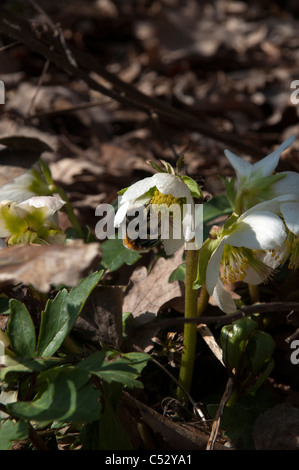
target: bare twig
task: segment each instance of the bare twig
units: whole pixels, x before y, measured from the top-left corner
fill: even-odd
[[[213,450],[216,439],[219,431],[221,418],[226,404],[230,397],[232,393],[233,389],[233,379],[229,378],[223,395],[215,417],[209,439],[206,448],[206,450]]]
[[[132,328],[132,333],[138,334],[139,331],[155,329],[155,333],[157,333],[157,328],[162,329],[173,325],[177,325],[187,323],[203,323],[213,325],[217,328],[221,326],[251,315],[257,313],[262,315],[274,312],[282,312],[295,311],[299,312],[299,302],[275,302],[271,303],[261,303],[243,307],[232,314],[213,316],[205,316],[192,318],[174,317],[159,321],[154,321],[139,325],[134,325]]]
[[[241,152],[245,152],[257,157],[262,155],[261,151],[244,142],[244,139],[237,136],[216,130],[213,125],[199,120],[190,113],[179,110],[164,102],[144,94],[130,84],[123,81],[100,65],[94,57],[81,51],[75,51],[67,46],[67,54],[65,45],[54,35],[36,28],[28,22],[11,16],[5,9],[0,9],[0,32],[24,44],[29,48],[47,59],[67,73],[81,79],[91,88],[125,105],[148,112],[150,116],[154,112],[167,121],[185,128],[194,129],[204,135],[229,146]],[[110,84],[110,88],[104,86],[92,77],[91,71],[104,79]],[[70,56],[75,60],[70,62],[69,57]]]
[[[0,49],[0,53],[5,51],[20,44],[20,41],[15,41],[11,43],[1,47]]]

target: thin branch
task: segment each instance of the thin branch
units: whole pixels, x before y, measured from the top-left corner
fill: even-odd
[[[214,446],[219,430],[220,426],[220,422],[225,406],[231,395],[233,390],[233,379],[229,378],[218,409],[215,417],[209,439],[206,448],[206,450],[213,450]]]
[[[22,43],[19,41],[15,41],[11,43],[1,47],[0,49],[0,53],[5,51]]]
[[[274,312],[286,312],[295,311],[299,312],[299,302],[274,302],[272,303],[261,303],[243,307],[232,314],[215,316],[205,316],[193,318],[176,317],[170,318],[160,321],[153,321],[145,324],[132,326],[130,330],[131,334],[138,334],[142,331],[154,329],[157,333],[157,328],[162,329],[170,326],[188,323],[196,323],[214,324],[216,328],[253,314],[258,313],[262,315]]]
[[[127,106],[133,107],[147,112],[151,115],[154,112],[169,122],[188,128],[195,129],[202,134],[224,144],[228,145],[233,148],[241,152],[245,152],[257,157],[262,155],[261,151],[248,144],[244,143],[244,139],[228,133],[218,131],[210,124],[206,122],[202,122],[190,113],[177,109],[166,103],[157,99],[144,94],[132,85],[123,81],[100,65],[97,59],[91,55],[81,51],[75,51],[68,47],[68,51],[74,59],[77,66],[70,62],[66,54],[65,47],[55,35],[47,33],[47,31],[41,31],[26,21],[13,17],[4,9],[0,9],[0,32],[21,42],[35,52],[43,56],[65,72],[82,80],[91,88]],[[112,85],[113,89],[106,87],[101,84],[91,76],[91,71],[104,79]]]

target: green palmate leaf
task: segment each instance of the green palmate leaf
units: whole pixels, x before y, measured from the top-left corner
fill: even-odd
[[[188,187],[191,193],[192,197],[200,199],[203,197],[201,189],[197,182],[191,178],[187,176],[182,176],[182,178],[184,182]]]
[[[183,282],[185,281],[186,271],[186,263],[182,263],[178,268],[173,271],[169,278],[169,282],[177,281],[181,281]]]
[[[87,383],[90,375],[86,372],[72,367],[66,367],[58,370],[54,378],[50,376],[47,381],[47,387],[45,391],[34,400],[30,402],[24,402],[20,401],[7,405],[7,410],[12,416],[24,419],[31,419],[35,421],[44,423],[53,421],[64,422],[89,422],[93,421],[99,417],[100,409],[99,393],[92,384]]]
[[[80,369],[85,370],[103,379],[108,383],[117,382],[131,388],[137,387],[138,388],[142,388],[142,383],[136,379],[140,374],[142,370],[146,365],[151,356],[143,353],[130,353],[120,356],[111,351],[107,352],[99,351],[92,354],[87,358],[76,365]]]
[[[24,357],[34,357],[36,354],[36,341],[35,328],[29,312],[24,304],[14,299],[10,300],[10,319],[8,323],[7,329],[7,333],[13,350],[16,355]]]
[[[125,247],[122,240],[123,239],[109,239],[105,241],[101,244],[102,260],[102,266],[112,272],[115,271],[125,264],[129,265],[133,265],[141,257],[139,253],[130,250]]]
[[[57,358],[48,358],[44,359],[38,358],[31,358],[15,357],[5,356],[5,367],[0,369],[0,381],[3,381],[12,383],[16,381],[19,377],[20,373],[25,374],[37,373],[47,369],[64,363],[63,359]]]
[[[54,300],[48,301],[45,309],[42,315],[37,350],[39,356],[50,356],[54,354],[68,335],[77,319],[88,297],[99,281],[104,271],[94,273],[81,281],[78,286],[74,287],[69,293],[65,288],[58,293]]]
[[[0,424],[0,450],[10,450],[15,441],[26,439],[28,436],[29,424],[23,421],[19,421],[15,422],[11,420],[6,420]]]

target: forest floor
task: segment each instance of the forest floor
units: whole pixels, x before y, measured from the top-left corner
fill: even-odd
[[[34,139],[20,142],[29,159],[12,163],[16,173],[5,172],[12,162],[6,162],[0,175],[1,185],[30,166],[41,149],[41,143],[48,145],[41,157],[49,165],[54,180],[66,191],[82,226],[89,226],[93,233],[97,222],[95,210],[100,203],[114,203],[118,191],[155,172],[147,160],[157,163],[163,160],[175,166],[178,157],[184,153],[185,173],[198,181],[206,197],[216,197],[224,194],[223,177],[234,176],[233,169],[223,153],[226,148],[253,163],[270,152],[289,136],[299,132],[299,106],[294,81],[299,79],[299,8],[296,1],[279,2],[263,0],[249,2],[216,0],[210,2],[191,0],[134,0],[61,1],[21,2],[8,0],[3,3],[8,15],[25,24],[16,35],[12,20],[0,24],[0,78],[5,86],[5,104],[0,106],[0,143],[16,148],[18,136]],[[182,340],[182,325],[173,325],[150,335],[146,329],[142,337],[131,338],[131,344],[150,353],[155,360],[143,374],[144,390],[124,395],[120,415],[135,448],[139,448],[142,434],[150,449],[198,449],[204,447],[211,431],[212,413],[222,396],[228,379],[227,372],[199,333],[191,397],[208,416],[208,423],[202,423],[200,417],[174,400],[176,384],[170,376],[177,377]],[[291,348],[288,340],[299,326],[298,318],[283,310],[270,314],[268,329],[277,345],[274,355],[275,367],[256,396],[246,396],[232,414],[223,417],[215,447],[241,449],[299,449],[299,367],[290,362]],[[135,311],[136,317],[154,306],[156,315],[163,319],[183,314],[182,282],[178,281],[160,287],[181,262],[177,255],[165,266],[163,257],[144,282],[142,277],[154,260],[154,255],[149,253],[110,267],[104,280],[109,286],[134,286],[125,294],[123,311]],[[261,302],[299,302],[299,274],[295,271],[281,273],[260,290]],[[299,171],[299,140],[281,156],[277,171]],[[136,410],[141,415],[148,434],[135,427]],[[62,213],[59,224],[65,229],[71,225],[67,216]],[[205,316],[214,315],[217,309],[212,298]],[[210,324],[213,334],[219,338],[219,326]],[[244,285],[235,291],[236,298],[244,292]],[[91,339],[103,338],[99,330]],[[143,301],[142,306],[133,304],[136,298]],[[157,437],[163,434],[163,446]]]

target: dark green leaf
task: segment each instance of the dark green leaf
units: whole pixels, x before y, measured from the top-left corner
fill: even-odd
[[[203,197],[201,189],[197,182],[191,178],[187,176],[182,176],[182,178],[184,182],[188,187],[191,193],[192,197],[200,199]]]
[[[102,260],[102,266],[112,272],[115,271],[125,264],[129,265],[133,265],[141,257],[139,253],[128,249],[124,245],[122,239],[116,239],[109,239],[105,241],[101,244]]]
[[[182,263],[178,268],[173,271],[169,278],[169,282],[178,281],[186,282],[185,281],[186,267],[186,263]]]
[[[112,352],[97,351],[76,365],[78,368],[89,371],[91,373],[100,377],[107,382],[118,382],[128,387],[133,388],[133,387],[142,388],[142,383],[136,379],[140,374],[142,370],[146,365],[151,356],[143,353],[129,353],[121,356],[117,356]]]
[[[36,338],[34,325],[30,315],[25,305],[22,303],[14,299],[10,300],[10,317],[7,328],[7,333],[13,349],[14,353],[19,356],[26,357],[35,357]]]
[[[38,341],[38,356],[50,356],[54,354],[61,345],[71,330],[88,297],[99,281],[102,275],[103,271],[95,273],[84,279],[68,293],[65,289],[58,293],[54,300],[48,301],[45,309],[42,315],[41,324]]]
[[[38,398],[30,402],[24,402],[20,401],[7,405],[8,412],[13,416],[45,423],[54,421],[65,422],[89,422],[93,421],[99,416],[100,410],[99,393],[92,385],[87,383],[89,376],[88,372],[71,367],[68,367],[58,370],[55,377],[48,378],[47,388]]]
[[[36,359],[31,358],[15,357],[5,356],[5,367],[0,369],[0,380],[7,382],[12,382],[17,381],[19,374],[30,374],[36,372],[40,372],[47,369],[64,363],[64,360],[59,358],[45,358],[47,359],[35,358]]]
[[[28,432],[29,426],[27,422],[21,421],[15,422],[11,420],[7,420],[0,424],[0,450],[10,450],[14,442],[28,438]]]

